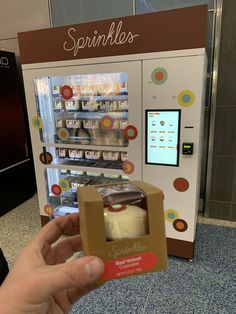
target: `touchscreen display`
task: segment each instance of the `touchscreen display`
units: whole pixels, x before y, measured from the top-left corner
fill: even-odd
[[[180,124],[180,120],[181,110],[146,110],[146,157],[146,164],[156,164],[174,166],[178,166],[179,162],[179,152]]]

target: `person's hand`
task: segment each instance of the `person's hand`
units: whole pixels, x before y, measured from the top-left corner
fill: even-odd
[[[28,245],[23,250],[17,259],[15,264],[0,288],[0,313],[3,314],[55,314],[67,313],[71,310],[71,305],[80,297],[98,286],[94,282],[103,275],[104,268],[104,264],[99,258],[91,256],[86,256],[70,262],[64,262],[70,257],[81,249],[81,239],[79,235],[79,214],[71,214],[53,220],[43,227]],[[53,246],[51,245],[64,233],[73,235]]]

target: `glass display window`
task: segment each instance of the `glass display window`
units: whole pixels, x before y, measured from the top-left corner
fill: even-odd
[[[112,174],[107,173],[105,174],[97,172],[89,171],[74,170],[51,168],[46,168],[45,171],[45,177],[47,193],[47,207],[51,207],[51,215],[56,216],[62,216],[66,214],[78,212],[79,210],[79,206],[77,196],[77,188],[86,185],[91,185],[106,184],[106,183],[126,181],[129,179],[127,176],[122,176],[118,174],[110,173]]]
[[[111,146],[128,147],[128,141],[124,135],[124,128],[129,124],[128,114],[129,110],[128,93],[128,74],[124,72],[119,72],[115,73],[108,73],[62,76],[51,76],[35,78],[34,83],[38,116],[42,122],[42,126],[40,129],[40,138],[43,143],[48,144],[55,144],[60,143]]]
[[[100,149],[91,149],[89,145],[87,149],[81,148],[77,146],[71,147],[47,147],[43,147],[43,152],[40,157],[41,162],[44,164],[62,165],[83,167],[102,168],[107,168],[117,170],[123,170],[123,163],[127,158],[127,151],[120,151]]]

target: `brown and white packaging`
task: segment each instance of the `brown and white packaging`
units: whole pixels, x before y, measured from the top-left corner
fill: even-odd
[[[155,272],[167,269],[167,252],[165,230],[163,204],[163,193],[160,189],[142,181],[127,181],[105,185],[94,186],[90,185],[78,188],[78,197],[80,217],[80,225],[83,248],[85,255],[94,255],[99,257],[104,261],[105,267],[105,271],[100,281],[105,281],[129,276],[142,274],[148,272]]]

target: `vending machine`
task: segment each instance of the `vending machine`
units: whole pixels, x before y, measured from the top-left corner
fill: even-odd
[[[169,254],[191,259],[193,255],[199,187],[204,97],[204,82],[206,66],[206,35],[207,9],[206,5],[180,9],[61,27],[22,33],[18,35],[28,109],[35,164],[41,218],[43,225],[52,217],[78,212],[78,203],[76,190],[78,186],[128,180],[143,180],[161,188],[164,192],[166,226]]]

